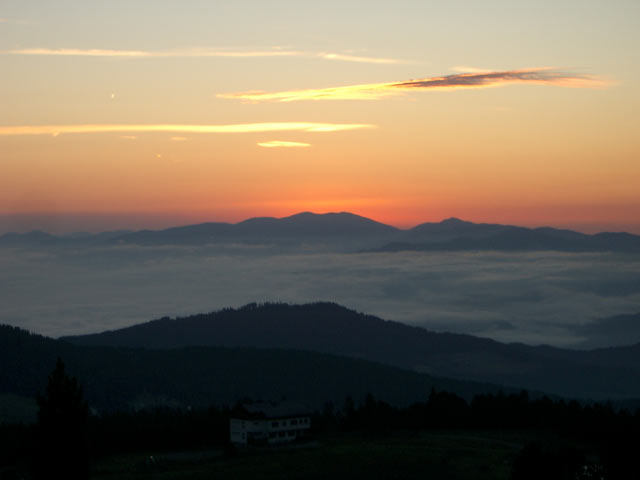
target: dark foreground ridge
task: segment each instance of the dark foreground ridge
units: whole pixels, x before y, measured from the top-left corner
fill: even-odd
[[[66,478],[179,478],[187,480],[205,478],[360,478],[365,479],[404,478],[511,479],[549,478],[574,479],[600,478],[610,480],[636,478],[636,442],[640,425],[640,409],[618,409],[610,404],[571,401],[484,384],[439,378],[365,360],[297,350],[258,348],[182,347],[159,349],[78,345],[33,334],[15,327],[0,326],[0,391],[26,400],[37,392],[39,408],[37,425],[14,423],[4,415],[0,419],[0,478],[49,478],[54,471]],[[284,398],[312,407],[311,429],[304,443],[281,448],[254,447],[244,451],[229,444],[229,423],[241,402],[280,400]],[[353,312],[333,304],[252,306],[230,312],[281,309],[330,308],[385,324],[394,324]],[[67,378],[61,357],[73,378]],[[72,429],[68,418],[79,418]]]
[[[97,334],[64,338],[77,345],[169,349],[202,346],[283,349],[302,350],[369,360],[413,371],[444,377],[506,385],[576,398],[604,400],[640,397],[640,345],[581,351],[542,346],[534,347],[521,344],[508,344],[463,334],[437,333],[353,311],[333,303],[315,303],[303,305],[273,304],[251,304],[238,309],[229,309],[177,319],[165,318],[122,329]]]
[[[246,398],[276,401],[284,398],[303,403],[313,408],[321,408],[325,401],[342,402],[346,396],[361,398],[369,392],[394,405],[406,405],[425,398],[432,388],[453,392],[467,399],[478,393],[497,392],[500,386],[435,377],[365,360],[298,350],[245,348],[189,347],[164,350],[137,348],[82,346],[33,334],[15,327],[0,325],[0,393],[31,397],[43,390],[51,365],[55,365],[57,357],[62,358],[70,374],[78,378],[84,389],[89,405],[98,411],[126,410],[163,406],[179,408],[229,405]]]

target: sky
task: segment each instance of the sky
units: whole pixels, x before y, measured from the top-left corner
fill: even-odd
[[[349,211],[404,228],[453,216],[472,221],[567,227],[587,232],[621,230],[640,233],[640,99],[640,3],[636,1],[362,1],[112,1],[108,2],[1,0],[0,15],[0,232],[42,229],[56,233],[131,228],[155,228],[206,221],[239,221],[252,216],[286,216],[302,211]]]

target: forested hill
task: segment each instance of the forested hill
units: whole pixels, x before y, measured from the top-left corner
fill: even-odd
[[[177,407],[219,405],[230,405],[241,399],[266,400],[279,400],[283,398],[302,402],[318,410],[329,400],[340,406],[347,395],[359,401],[368,393],[397,406],[425,400],[432,388],[453,392],[468,399],[479,393],[498,392],[499,386],[444,379],[363,360],[302,351],[273,349],[194,347],[166,350],[154,350],[138,348],[86,347],[33,334],[15,327],[0,325],[0,392],[32,397],[38,391],[43,392],[49,374],[54,367],[58,356],[62,358],[70,374],[78,377],[91,406],[99,410],[138,408],[164,404]]]
[[[437,333],[359,313],[332,303],[315,303],[304,305],[272,304],[256,305],[175,319],[165,318],[118,330],[91,335],[65,338],[75,344],[162,348],[201,346],[279,348],[306,350],[362,358],[439,376],[508,385],[573,397],[598,399],[640,397],[640,345],[585,351],[502,343],[469,335]]]

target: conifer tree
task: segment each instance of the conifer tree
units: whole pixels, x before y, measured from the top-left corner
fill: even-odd
[[[76,378],[67,376],[64,364],[59,357],[55,368],[49,376],[46,390],[44,395],[37,394],[38,411],[37,428],[38,443],[34,465],[34,474],[36,478],[62,478],[72,480],[89,478],[89,469],[87,439],[88,404],[83,397],[82,390]]]

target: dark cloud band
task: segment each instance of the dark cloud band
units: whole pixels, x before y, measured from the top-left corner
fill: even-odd
[[[559,86],[577,88],[592,88],[603,87],[607,83],[597,77],[583,74],[574,74],[546,67],[517,70],[463,73],[398,82],[366,84],[315,89],[275,92],[264,92],[258,91],[223,94],[217,96],[221,98],[238,99],[250,101],[272,101],[287,102],[305,100],[368,100],[403,94],[408,91],[425,90],[447,90],[494,87],[517,83],[522,83]]]

